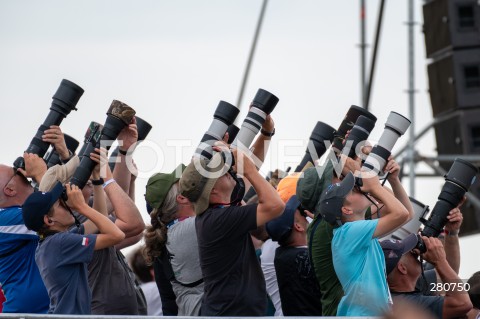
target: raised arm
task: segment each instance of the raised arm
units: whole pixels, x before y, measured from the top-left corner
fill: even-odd
[[[450,288],[445,292],[443,307],[443,318],[452,318],[463,317],[473,308],[468,293],[464,291],[461,287],[455,288],[451,288],[455,284],[460,284],[462,281],[447,261],[444,246],[438,238],[430,238],[422,236],[422,238],[426,246],[426,252],[423,256],[425,260],[434,265],[436,270],[444,284],[448,283]]]
[[[131,173],[128,167],[133,168],[132,164],[133,162],[130,153],[134,150],[136,143],[138,139],[138,134],[135,116],[130,124],[121,131],[117,139],[122,144],[119,148],[118,156],[120,157],[120,162],[115,164],[115,168],[113,173],[113,177],[117,182],[117,184],[125,191],[128,195],[131,181]],[[128,152],[127,155],[122,154],[122,152]]]
[[[78,186],[67,184],[66,188],[68,199],[67,204],[74,210],[88,218],[99,230],[95,245],[95,250],[98,250],[112,246],[120,242],[124,239],[125,235],[109,218],[96,211],[85,203],[83,195]]]
[[[448,221],[445,227],[446,232],[445,237],[444,247],[445,247],[446,258],[449,264],[454,271],[458,274],[460,267],[460,255],[459,238],[458,236],[463,219],[463,216],[458,206],[450,211],[447,217]]]
[[[363,182],[362,191],[369,193],[375,198],[385,204],[385,209],[387,213],[383,214],[379,220],[376,228],[373,237],[381,237],[395,230],[408,220],[409,213],[399,200],[391,193],[383,187],[381,185],[377,176],[370,176],[367,178],[363,178]]]
[[[257,227],[263,225],[269,221],[281,215],[283,212],[285,206],[278,193],[273,186],[268,183],[259,173],[253,161],[245,154],[238,150],[231,150],[235,158],[238,170],[238,165],[243,165],[243,173],[246,179],[248,179],[257,192],[258,199],[257,214]]]
[[[399,178],[400,167],[398,163],[391,157],[387,163],[384,170],[388,175],[387,179],[392,188],[394,195],[407,210],[408,212],[408,221],[414,217],[414,210],[408,195],[405,190]]]

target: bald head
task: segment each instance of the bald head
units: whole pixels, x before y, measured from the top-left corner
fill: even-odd
[[[17,205],[22,205],[28,196],[33,192],[33,188],[26,181],[23,177],[16,174],[14,168],[6,165],[0,164],[0,207],[2,208]]]

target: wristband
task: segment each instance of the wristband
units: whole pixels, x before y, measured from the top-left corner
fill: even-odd
[[[96,186],[103,185],[105,183],[103,178],[99,178],[98,180],[92,180],[92,184]]]
[[[267,137],[271,137],[274,136],[275,132],[275,127],[272,132],[269,132],[265,130],[262,128],[260,132],[261,132],[261,134]]]
[[[110,184],[116,182],[115,179],[112,178],[112,179],[107,180],[103,185],[103,189],[104,189]]]
[[[127,155],[127,151],[121,150],[119,147],[118,151],[120,154],[126,156]]]

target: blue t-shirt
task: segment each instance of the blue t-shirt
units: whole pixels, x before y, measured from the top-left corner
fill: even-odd
[[[0,283],[4,292],[6,300],[3,304],[3,312],[8,313],[47,313],[49,306],[49,298],[35,261],[35,250],[38,244],[39,237],[35,232],[28,230],[24,224],[22,214],[22,210],[20,206],[11,206],[13,207],[0,208],[0,256]]]
[[[60,232],[47,237],[39,245],[36,251],[35,257],[36,261],[50,298],[50,308],[47,313],[60,314],[91,314],[91,292],[88,283],[88,278],[87,265],[91,260],[93,255],[96,239],[96,235],[83,235],[84,230],[83,225],[79,228],[76,228],[68,232]]]
[[[334,230],[334,236],[332,242],[332,254],[335,271],[344,290],[344,295],[339,304],[337,312],[337,316],[381,316],[388,309],[391,298],[385,274],[385,264],[383,252],[377,238],[372,237],[378,223],[378,219],[374,220],[365,220],[349,222]]]

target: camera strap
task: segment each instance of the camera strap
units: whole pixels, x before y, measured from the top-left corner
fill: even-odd
[[[81,224],[80,222],[68,205],[66,203],[64,199],[62,198],[59,199],[63,201],[64,207],[66,207],[69,212],[74,218],[75,224],[77,228],[79,228]]]

